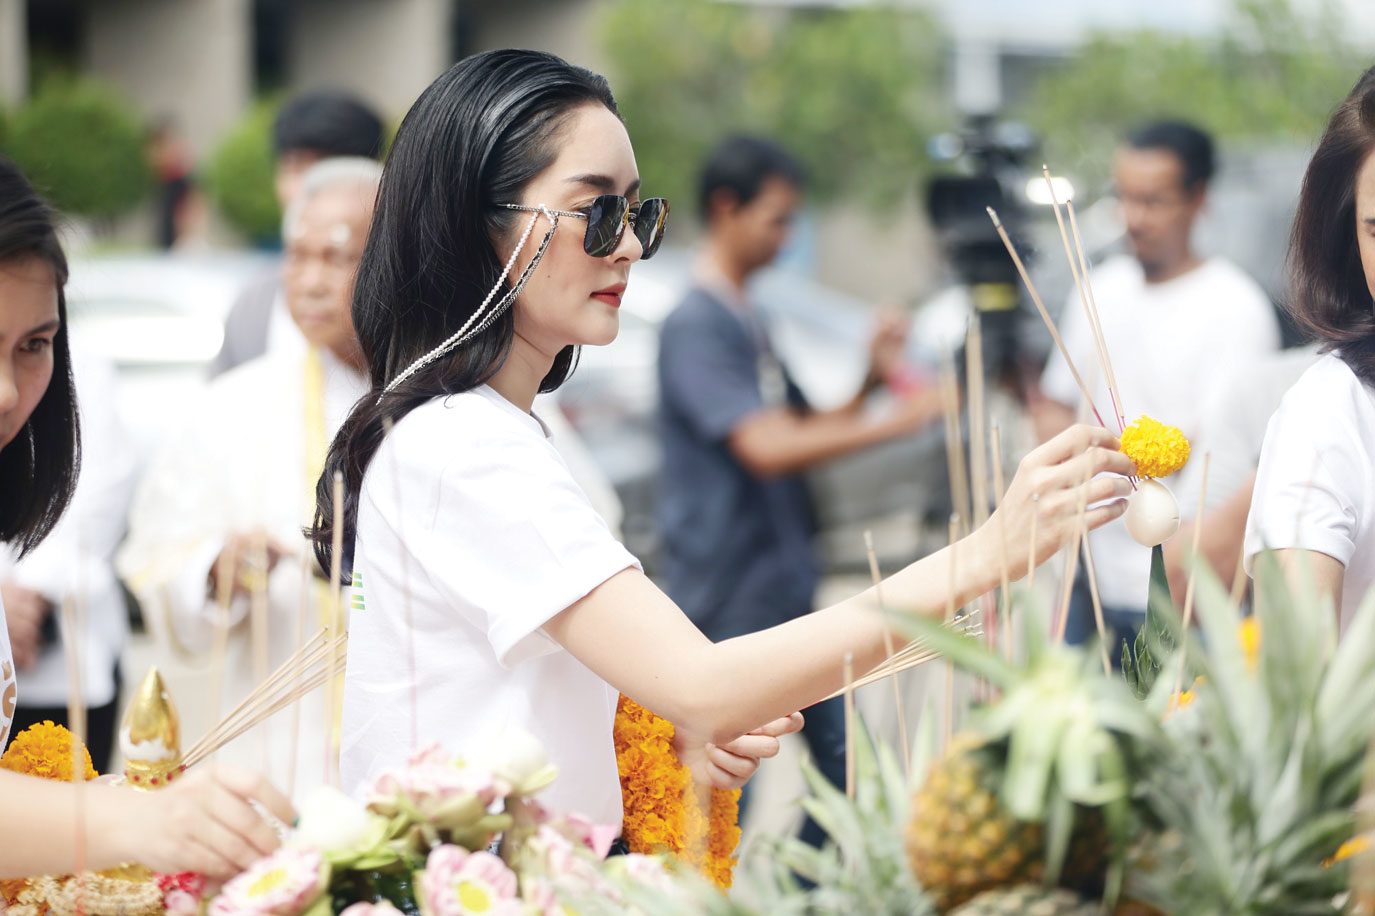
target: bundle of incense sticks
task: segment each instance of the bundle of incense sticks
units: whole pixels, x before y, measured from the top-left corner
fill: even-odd
[[[184,754],[184,764],[189,767],[207,758],[226,745],[323,685],[328,678],[333,664],[346,643],[347,637],[342,633],[331,635],[323,628],[312,637],[203,737]]]
[[[849,685],[849,690],[869,685],[901,672],[917,667],[939,657],[940,653],[927,648],[921,640],[914,640],[895,652],[889,659]],[[974,637],[980,637],[983,633],[979,611],[975,611],[946,623],[947,627]],[[828,699],[841,695],[845,692],[845,687],[831,695]]]

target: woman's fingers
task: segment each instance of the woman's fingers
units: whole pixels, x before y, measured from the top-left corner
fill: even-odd
[[[736,739],[730,743],[719,746],[720,749],[739,756],[760,759],[776,757],[780,750],[780,744],[777,738],[753,734],[749,734]]]
[[[752,735],[772,737],[777,738],[800,731],[805,722],[802,712],[793,712],[789,716],[776,719],[749,733]]]
[[[210,815],[220,824],[252,848],[257,857],[266,856],[278,847],[278,840],[275,832],[250,804],[227,787],[222,785],[216,787],[215,793],[209,801]]]
[[[244,838],[212,816],[202,821],[195,834],[195,839],[211,853],[227,862],[233,870],[231,874],[246,870],[262,856]]]
[[[214,773],[221,784],[244,800],[257,802],[284,824],[291,824],[296,818],[296,813],[290,801],[267,780],[259,774],[233,767],[218,767]]]
[[[727,751],[723,748],[708,744],[706,748],[707,758],[713,767],[723,771],[740,780],[746,780],[751,777],[758,768],[759,762],[757,758],[741,756]]]
[[[1129,503],[1124,499],[1119,499],[1111,503],[1089,510],[1085,516],[1085,524],[1090,532],[1122,516],[1126,510]]]
[[[1023,465],[1036,466],[1052,466],[1060,464],[1094,447],[1101,447],[1108,450],[1116,451],[1120,444],[1117,438],[1101,427],[1082,424],[1077,424],[1067,429],[1030,452],[1023,461]]]

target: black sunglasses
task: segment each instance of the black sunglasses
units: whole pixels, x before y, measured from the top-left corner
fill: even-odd
[[[648,198],[632,206],[626,197],[618,195],[601,195],[594,199],[585,211],[567,211],[515,204],[501,204],[503,208],[527,212],[546,212],[552,215],[586,220],[588,224],[584,237],[584,251],[591,257],[606,257],[615,251],[621,242],[627,225],[631,225],[635,235],[642,245],[642,260],[648,260],[656,253],[664,237],[670,203],[664,198]]]

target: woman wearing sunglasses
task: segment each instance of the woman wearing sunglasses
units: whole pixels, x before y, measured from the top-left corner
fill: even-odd
[[[81,854],[87,868],[103,869],[135,861],[167,874],[193,870],[217,879],[229,878],[278,845],[274,830],[253,806],[254,802],[286,822],[293,820],[290,805],[277,791],[252,774],[223,766],[194,771],[161,792],[147,793],[108,785],[77,786],[0,770],[0,879],[70,872]],[[23,555],[44,540],[67,506],[77,481],[80,439],[67,340],[65,297],[67,265],[55,231],[53,215],[13,164],[0,157],[0,539]],[[6,744],[18,694],[3,611],[0,606],[0,749]]]
[[[355,288],[353,318],[370,367],[373,393],[357,406],[330,448],[313,533],[320,561],[328,568],[333,535],[341,537],[355,586],[346,672],[341,767],[346,790],[404,759],[417,742],[438,740],[455,753],[479,753],[503,729],[521,729],[537,736],[561,772],[548,801],[612,824],[622,819],[611,727],[619,691],[671,720],[699,778],[724,786],[740,784],[799,722],[792,714],[841,688],[846,656],[861,673],[883,660],[884,626],[870,592],[772,629],[713,645],[646,576],[589,505],[530,410],[537,393],[557,388],[573,368],[578,346],[611,344],[617,334],[620,302],[635,261],[653,256],[663,238],[667,204],[643,197],[632,146],[604,79],[546,54],[500,50],[467,58],[435,81],[408,112],[392,149]],[[958,563],[944,550],[899,572],[883,583],[888,607],[937,615],[997,586],[1003,556],[1013,577],[1024,574],[1031,530],[1038,560],[1058,550],[1077,526],[1080,501],[1114,500],[1086,516],[1093,528],[1119,516],[1127,481],[1094,474],[1133,470],[1108,432],[1080,426],[1027,457],[992,521],[958,545]],[[332,531],[331,478],[338,471],[344,480],[343,532]]]

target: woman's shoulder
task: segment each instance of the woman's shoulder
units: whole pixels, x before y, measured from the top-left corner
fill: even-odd
[[[1280,455],[1301,453],[1334,467],[1349,466],[1353,468],[1364,465],[1367,457],[1375,453],[1375,392],[1363,383],[1338,355],[1329,352],[1320,357],[1298,379],[1283,397],[1268,426],[1264,452],[1273,461]]]
[[[1347,363],[1336,353],[1327,353],[1318,357],[1287,392],[1281,402],[1280,413],[1298,419],[1307,419],[1316,424],[1344,417],[1355,419],[1375,414],[1375,392],[1361,380]]]

